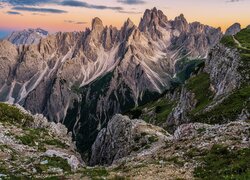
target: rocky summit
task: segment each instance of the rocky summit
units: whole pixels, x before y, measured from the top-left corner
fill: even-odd
[[[188,22],[183,14],[171,20],[160,10],[155,8],[146,10],[138,26],[128,18],[120,29],[112,26],[105,26],[100,18],[96,17],[92,20],[91,27],[82,32],[59,32],[51,35],[40,29],[15,32],[6,40],[0,41],[0,101],[5,102],[0,104],[0,179],[22,178],[41,179],[49,178],[64,179],[206,179],[249,179],[250,169],[249,162],[250,152],[249,148],[250,90],[250,30],[236,23],[223,34],[220,28],[216,28],[196,22]]]

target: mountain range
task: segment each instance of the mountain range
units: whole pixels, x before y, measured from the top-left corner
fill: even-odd
[[[59,32],[52,35],[41,29],[30,29],[13,33],[5,40],[0,41],[0,101],[12,104],[18,104],[33,114],[42,114],[50,121],[64,124],[72,135],[78,150],[85,162],[91,165],[110,165],[129,155],[136,150],[141,150],[141,143],[150,139],[134,140],[143,129],[157,139],[156,147],[161,150],[163,141],[173,142],[173,138],[170,134],[166,134],[165,130],[176,135],[180,131],[186,133],[181,125],[188,123],[222,124],[219,128],[224,128],[223,124],[238,120],[247,121],[250,117],[250,63],[249,59],[250,51],[250,28],[242,29],[238,22],[227,29],[225,35],[220,29],[196,22],[188,23],[183,14],[171,20],[160,10],[154,9],[146,10],[138,26],[128,19],[120,29],[112,26],[104,26],[101,20],[97,17],[93,19],[91,28],[81,32]],[[130,122],[129,118],[134,119],[142,119],[147,122],[135,121]],[[198,125],[201,128],[208,129],[212,127]],[[133,127],[139,128],[135,132]]]

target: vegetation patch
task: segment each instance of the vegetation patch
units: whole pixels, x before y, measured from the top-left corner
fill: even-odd
[[[33,120],[34,119],[30,116],[23,113],[17,108],[13,106],[4,103],[0,103],[0,122],[4,123],[13,124],[17,126],[26,126],[30,125],[30,124]]]
[[[235,35],[235,38],[240,42],[242,46],[248,49],[250,49],[250,29],[244,29],[242,30],[238,33]]]
[[[237,179],[239,180],[250,179],[250,149],[243,149],[235,151],[229,151],[226,147],[219,145],[214,145],[208,153],[201,159],[203,164],[194,169],[194,175],[196,178],[203,179],[213,179],[217,180],[222,179]]]
[[[194,77],[190,78],[187,82],[185,86],[186,86],[188,90],[195,94],[195,98],[197,101],[197,103],[195,109],[191,111],[191,114],[196,114],[196,113],[201,111],[202,110],[211,102],[212,102],[213,94],[211,90],[209,89],[210,87],[210,81],[209,74],[205,73],[201,73]]]
[[[151,143],[157,142],[159,140],[157,136],[151,135],[153,136],[150,136],[148,137],[148,141]]]
[[[103,167],[97,167],[93,168],[85,168],[79,172],[81,173],[85,176],[87,176],[93,179],[94,180],[101,179],[105,179],[109,174],[109,172]]]
[[[183,166],[184,164],[184,162],[180,160],[178,156],[172,156],[174,157],[165,158],[164,161],[165,161],[175,164],[179,166]]]
[[[166,122],[168,116],[172,111],[176,103],[165,97],[161,97],[161,98],[155,101],[153,101],[142,106],[140,106],[125,113],[127,115],[131,117],[129,118],[135,119],[140,118],[144,120],[149,123],[151,123],[157,125],[161,125]]]
[[[175,81],[182,84],[183,83],[188,79],[190,78],[191,74],[196,73],[202,67],[204,67],[204,60],[202,59],[191,59],[185,58],[180,60],[176,63],[175,68],[178,73],[176,74]]]
[[[240,89],[236,90],[221,103],[219,104],[211,110],[198,115],[192,116],[192,120],[196,122],[201,122],[211,124],[218,124],[225,123],[230,120],[234,120],[238,118],[236,117],[241,113],[242,109],[246,108],[249,112],[250,108],[250,99],[249,101],[250,95],[250,86],[247,86]]]
[[[35,167],[38,173],[44,173],[48,172],[49,168],[59,168],[63,170],[65,172],[71,172],[71,168],[67,161],[67,160],[64,159],[60,157],[42,157],[41,162],[47,161],[46,162],[48,163],[40,163],[35,165]]]
[[[238,46],[237,45],[234,40],[233,37],[234,36],[228,35],[224,36],[223,36],[220,42],[224,45],[228,47],[234,48]]]
[[[45,148],[45,145],[52,145],[60,148],[64,148],[68,147],[66,144],[57,139],[51,137],[46,129],[42,128],[36,128],[38,129],[31,128],[28,128],[24,129],[24,135],[20,136],[15,136],[17,140],[18,139],[23,143],[21,144],[27,145],[32,147],[37,146],[39,150],[43,151],[47,150]]]

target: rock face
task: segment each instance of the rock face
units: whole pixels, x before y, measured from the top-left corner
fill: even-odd
[[[183,15],[171,21],[160,10],[155,9],[146,10],[138,28],[129,18],[120,30],[114,27],[105,27],[99,18],[93,18],[92,27],[83,32],[59,33],[42,38],[40,43],[16,47],[7,41],[0,41],[0,48],[4,49],[0,51],[0,100],[19,104],[34,113],[42,113],[51,121],[61,122],[67,126],[77,140],[78,147],[84,151],[91,146],[99,130],[106,125],[109,120],[114,114],[122,112],[144,103],[157,96],[171,87],[175,74],[179,72],[175,67],[176,62],[188,58],[192,59],[206,57],[209,51],[219,40],[222,34],[220,30],[198,23],[188,24]]]
[[[168,116],[167,121],[168,125],[175,125],[177,126],[181,124],[189,122],[188,113],[190,111],[196,106],[197,102],[197,101],[195,98],[195,94],[187,90],[187,88],[183,87],[182,87],[179,99],[177,104],[176,107],[174,107],[172,111]]]
[[[234,35],[241,31],[241,25],[239,23],[235,23],[232,25],[226,30],[225,35]]]
[[[38,44],[42,38],[44,38],[48,36],[48,32],[42,29],[38,28],[36,29],[29,29],[21,31],[16,31],[12,33],[8,38],[7,36],[7,40],[16,45],[25,45]]]
[[[171,136],[164,130],[156,126],[151,125],[146,123],[142,120],[130,120],[127,116],[123,116],[118,114],[113,117],[109,122],[106,128],[102,129],[99,133],[92,147],[92,153],[90,163],[92,165],[102,164],[103,165],[110,165],[116,161],[123,158],[123,157],[127,157],[131,154],[140,152],[141,155],[151,154],[155,151],[160,148],[164,145],[164,141],[171,139]]]
[[[206,61],[205,70],[210,76],[211,84],[211,88],[215,91],[216,95],[215,94],[216,97],[221,95],[226,94],[239,87],[242,81],[242,78],[238,70],[240,63],[240,56],[239,52],[235,49],[230,49],[222,45],[216,45],[211,51]]]

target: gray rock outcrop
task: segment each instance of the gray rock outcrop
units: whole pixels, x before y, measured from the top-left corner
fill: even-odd
[[[226,30],[225,35],[234,35],[241,31],[241,25],[239,23],[235,23],[232,25]]]
[[[114,162],[124,157],[127,157],[133,153],[139,154],[145,154],[152,153],[164,145],[164,141],[168,140],[172,138],[166,131],[159,127],[148,124],[142,120],[130,120],[127,116],[123,116],[118,114],[113,117],[109,122],[106,128],[102,129],[99,133],[92,147],[92,153],[90,161],[91,165],[101,164],[106,165],[110,165]]]
[[[211,83],[212,87],[211,87],[215,93],[215,97],[217,97],[224,94],[224,95],[239,87],[242,81],[240,80],[242,79],[240,73],[238,72],[238,68],[240,64],[240,56],[239,52],[235,49],[230,49],[226,47],[223,45],[216,45],[211,51],[205,63],[205,70],[210,76]]]

